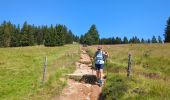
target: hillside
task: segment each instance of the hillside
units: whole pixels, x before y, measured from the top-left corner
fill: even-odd
[[[41,99],[48,99],[54,95],[56,95],[60,93],[62,89],[66,84],[66,82],[59,79],[65,74],[67,74],[73,72],[75,63],[79,58],[79,45],[65,45],[67,46],[55,47],[33,46],[27,47],[5,48],[0,48],[0,99],[7,100],[36,99],[34,100]],[[45,84],[42,84],[43,69],[44,61],[45,56],[47,56],[48,61],[47,65],[46,78]]]
[[[107,45],[103,46],[103,49],[109,52],[110,56],[107,62],[107,64],[105,68],[105,72],[106,74],[108,70],[108,78],[106,83],[103,89],[103,93],[102,93],[105,98],[109,100],[117,99],[122,100],[127,100],[127,99],[131,100],[135,99],[136,100],[148,100],[146,99],[153,100],[166,100],[170,98],[170,76],[169,78],[170,72],[170,51],[169,53],[170,48],[170,44],[128,44],[126,45]],[[126,78],[127,72],[126,72],[128,60],[128,54],[131,53],[132,57],[132,74],[130,78]],[[88,47],[88,53],[92,56],[95,50],[96,50],[96,46],[92,46]]]
[[[128,44],[124,45],[103,45],[103,49],[109,52],[109,58],[106,63],[104,72],[107,77],[105,84],[100,88],[95,84],[83,83],[77,81],[67,80],[66,74],[76,73],[77,71],[86,74],[93,72],[89,67],[85,67],[87,70],[82,69],[81,64],[76,65],[75,63],[81,62],[80,58],[85,59],[80,50],[80,45],[69,45],[57,47],[32,46],[28,47],[4,48],[0,48],[0,99],[7,100],[19,99],[20,100],[24,99],[41,100],[57,99],[59,94],[61,94],[61,98],[71,98],[71,95],[74,94],[74,98],[83,96],[87,98],[99,98],[99,96],[108,100],[118,99],[119,100],[166,100],[170,98],[170,58],[169,60],[170,52],[170,44]],[[131,78],[127,78],[127,72],[126,72],[128,60],[128,54],[131,53],[132,57],[132,73],[130,77]],[[45,56],[47,56],[48,60],[46,76],[46,80],[44,84],[42,84],[42,79],[44,59]],[[93,56],[96,50],[96,46],[90,46],[83,48],[87,51],[88,55]],[[94,89],[101,89],[98,94]],[[70,87],[74,88],[74,92]],[[101,91],[102,95],[98,95]],[[84,91],[81,94],[80,91]],[[67,96],[63,95],[63,94],[67,94]],[[76,96],[77,93],[80,96]]]

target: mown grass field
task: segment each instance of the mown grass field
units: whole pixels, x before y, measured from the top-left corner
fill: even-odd
[[[74,70],[75,62],[79,59],[80,47],[79,45],[65,45],[67,46],[57,47],[52,47],[36,46],[28,47],[6,48],[0,48],[0,99],[3,100],[29,100],[27,99],[36,100],[47,100],[60,93],[62,89],[66,84],[66,81],[62,80],[62,76],[63,76],[68,73],[70,73]],[[47,56],[48,60],[46,75],[46,79],[45,84],[42,84],[43,65],[45,56]]]
[[[107,45],[103,46],[103,49],[109,52],[110,56],[105,67],[105,74],[108,69],[108,74],[106,84],[104,85],[103,92],[103,96],[108,100],[169,100],[170,98],[170,58],[169,60],[170,54],[170,44],[128,44],[126,45]],[[128,53],[131,53],[132,57],[132,74],[130,78],[126,77],[127,73],[126,72],[128,60]],[[91,56],[93,55],[96,49],[96,46],[90,46],[89,48],[88,46],[88,51]]]

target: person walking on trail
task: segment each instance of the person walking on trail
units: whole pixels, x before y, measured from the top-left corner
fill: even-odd
[[[96,74],[98,82],[100,85],[101,87],[102,83],[103,75],[103,70],[105,61],[108,56],[108,53],[103,51],[102,48],[102,46],[98,46],[97,49],[97,50],[94,57],[95,61]]]

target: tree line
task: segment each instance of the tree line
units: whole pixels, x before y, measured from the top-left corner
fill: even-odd
[[[42,45],[44,44],[46,46],[61,46],[65,44],[69,44],[73,43],[73,41],[77,42],[79,41],[79,37],[73,34],[71,30],[67,30],[69,29],[64,25],[59,24],[54,26],[52,25],[48,27],[47,25],[41,26],[39,26],[31,25],[26,22],[24,22],[23,26],[12,24],[11,22],[4,21],[0,26],[0,47],[12,47],[25,46]]]
[[[146,40],[142,38],[143,39],[139,39],[139,38],[135,36],[129,39],[126,37],[123,38],[123,39],[119,37],[105,38],[101,38],[99,41],[100,44],[121,44],[136,43],[163,43],[162,39],[159,35],[157,38],[154,36],[153,35],[152,39],[146,39]]]
[[[31,25],[26,22],[20,27],[20,25],[17,25],[13,24],[10,22],[5,21],[1,24],[0,25],[0,47],[10,47],[29,46],[37,45],[54,46],[62,46],[66,44],[70,44],[74,42],[78,42],[81,44],[93,45],[100,44],[119,44],[138,43],[161,43],[165,42],[166,43],[170,42],[170,16],[168,20],[167,19],[167,24],[165,28],[164,39],[165,37],[164,41],[159,35],[158,37],[154,36],[150,39],[140,39],[136,36],[133,37],[129,39],[126,37],[122,38],[118,37],[102,38],[99,38],[99,34],[95,24],[93,24],[85,34],[80,36],[80,37],[73,34],[71,30],[70,30],[64,25],[58,24],[54,26],[54,25],[49,26],[45,25],[39,26]]]
[[[165,28],[164,40],[160,37],[162,36],[155,37],[157,36],[154,36],[150,39],[140,39],[136,36],[133,37],[129,39],[126,37],[123,38],[123,39],[119,37],[101,38],[99,38],[99,34],[95,25],[92,25],[88,31],[88,32],[83,35],[80,36],[80,43],[83,44],[91,45],[100,44],[121,44],[136,43],[161,43],[165,42],[166,43],[170,42],[170,16],[168,20],[167,19],[167,24]]]
[[[95,25],[92,25],[88,31],[88,32],[83,35],[80,36],[80,43],[83,44],[91,45],[100,44],[110,44],[108,45],[113,44],[121,44],[136,43],[162,43],[163,41],[161,37],[159,35],[158,37],[154,36],[153,35],[152,39],[148,39],[146,40],[142,38],[143,39],[140,39],[136,36],[133,37],[129,39],[126,37],[123,38],[123,39],[119,37],[103,38],[99,38],[99,34]]]

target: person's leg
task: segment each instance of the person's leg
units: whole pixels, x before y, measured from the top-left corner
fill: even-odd
[[[96,73],[97,81],[99,78],[99,73],[100,69],[98,64],[95,64],[96,69]]]
[[[104,64],[101,64],[100,69],[100,79],[103,80],[103,79],[104,73],[103,75]]]
[[[103,69],[100,69],[100,79],[103,80]]]
[[[96,70],[96,76],[98,80],[99,78],[99,70]]]
[[[99,67],[98,74],[98,82],[101,83],[102,83],[102,72],[101,74],[102,69],[102,65],[100,64],[97,66]]]

